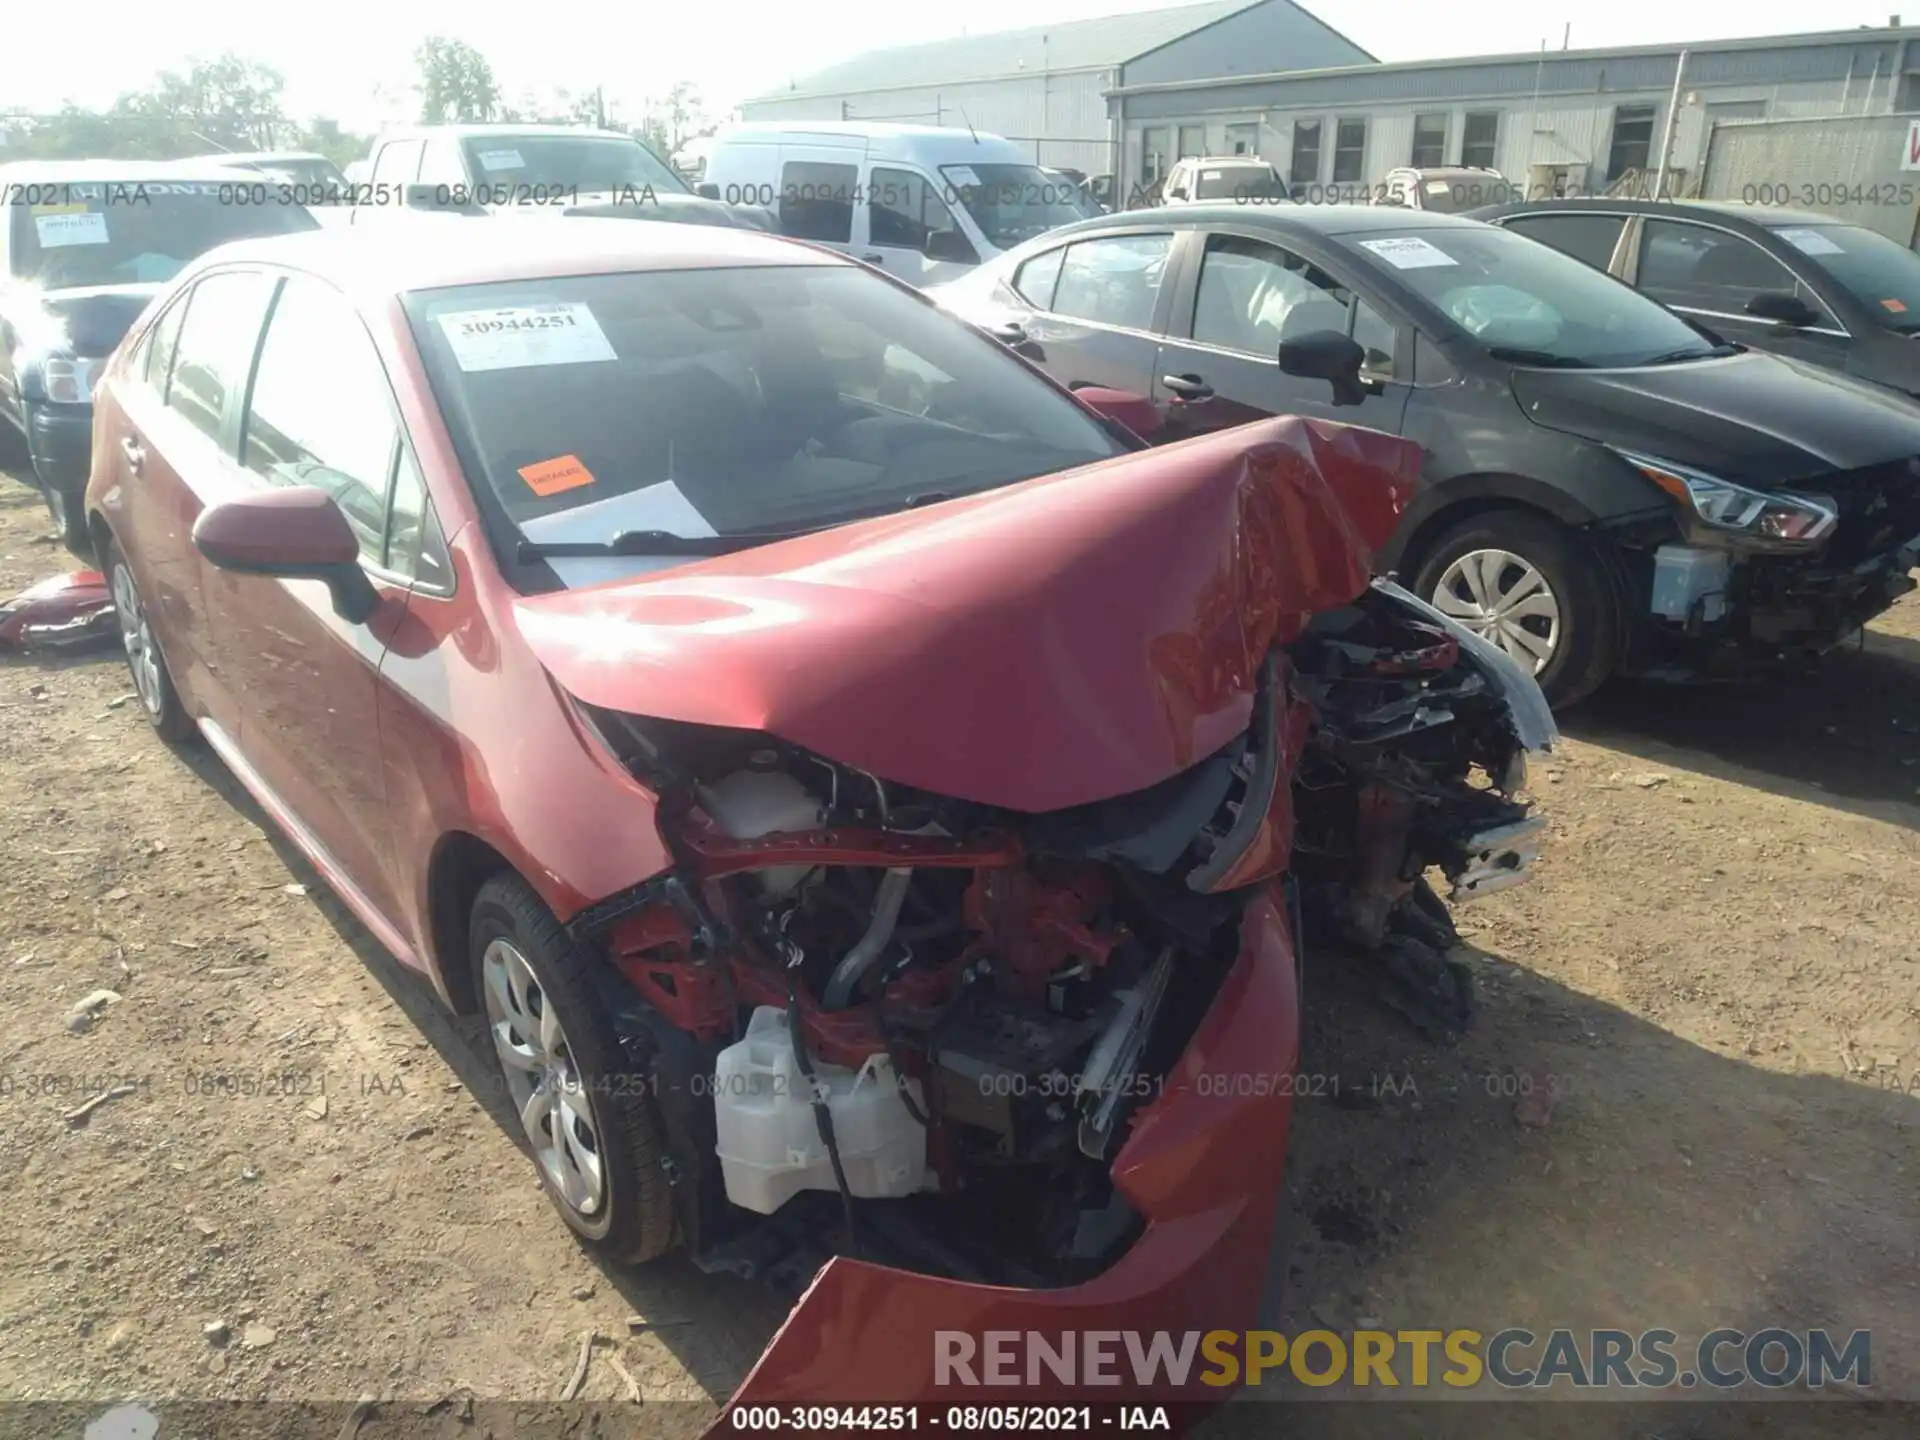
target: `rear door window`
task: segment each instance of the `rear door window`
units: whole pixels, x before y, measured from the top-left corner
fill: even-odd
[[[1106,237],[1075,243],[1066,248],[1051,308],[1055,314],[1123,328],[1150,332],[1171,247],[1171,232]]]
[[[778,210],[783,234],[787,236],[824,243],[845,244],[851,243],[853,211],[858,183],[858,169],[855,165],[807,161],[789,161],[783,166]]]
[[[216,441],[224,441],[230,404],[244,388],[259,339],[261,326],[276,283],[275,277],[258,271],[233,271],[210,274],[193,286],[179,335],[165,404],[186,422]]]
[[[1603,271],[1609,269],[1614,250],[1625,224],[1625,215],[1587,214],[1551,214],[1520,217],[1502,222],[1504,227],[1556,249]]]

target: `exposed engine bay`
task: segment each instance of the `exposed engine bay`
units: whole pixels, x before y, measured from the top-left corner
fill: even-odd
[[[762,734],[582,708],[625,765],[657,794],[674,870],[574,917],[573,934],[603,946],[625,984],[617,1020],[658,1107],[680,1228],[698,1264],[803,1283],[833,1250],[960,1279],[1040,1288],[1080,1283],[1114,1263],[1140,1228],[1108,1172],[1135,1115],[1158,1095],[1236,957],[1241,910],[1256,886],[1283,886],[1296,943],[1341,949],[1375,968],[1382,997],[1430,1036],[1454,1034],[1471,1019],[1471,985],[1447,954],[1456,940],[1447,906],[1524,880],[1541,823],[1521,798],[1526,754],[1554,738],[1539,694],[1496,650],[1384,581],[1266,656],[1247,729],[1229,745],[1150,789],[1048,813],[1023,813],[901,786]]]

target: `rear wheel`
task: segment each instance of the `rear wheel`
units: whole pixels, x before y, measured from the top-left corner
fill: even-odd
[[[590,1249],[613,1263],[645,1262],[666,1253],[675,1241],[674,1211],[661,1134],[650,1104],[648,1074],[638,1073],[596,1002],[589,967],[602,962],[573,941],[531,887],[516,875],[503,874],[486,881],[475,898],[470,925],[471,961],[509,1103],[516,1112],[543,1188],[560,1215]]]
[[[1567,707],[1588,695],[1603,682],[1617,665],[1620,643],[1608,576],[1588,543],[1573,531],[1538,512],[1508,509],[1471,516],[1443,534],[1427,552],[1415,575],[1414,593],[1466,627],[1499,646],[1537,681],[1554,707]]]
[[[168,741],[179,744],[197,733],[179,698],[131,570],[117,544],[107,542],[106,568],[123,648],[136,693],[149,722]]]

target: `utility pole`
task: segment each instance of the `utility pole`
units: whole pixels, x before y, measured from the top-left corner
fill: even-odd
[[[595,97],[595,113],[596,127],[603,130],[607,128],[606,112],[604,101],[604,86],[596,86]]]
[[[1659,162],[1653,195],[1654,200],[1662,198],[1669,169],[1672,146],[1677,128],[1682,87],[1690,51],[1683,49],[1679,55],[1660,152]]]

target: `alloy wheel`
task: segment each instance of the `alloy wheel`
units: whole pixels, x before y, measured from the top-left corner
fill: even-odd
[[[582,1217],[599,1215],[606,1203],[606,1177],[592,1103],[563,1028],[528,960],[509,939],[495,938],[482,955],[482,985],[491,1033],[511,1099],[536,1158],[553,1192]]]
[[[1441,575],[1431,602],[1435,607],[1479,635],[1499,645],[1530,675],[1538,675],[1551,661],[1560,643],[1562,622],[1559,603],[1541,571],[1524,557],[1504,549],[1473,549],[1454,560]]]
[[[140,700],[151,716],[160,718],[165,703],[160,653],[129,569],[124,562],[114,566],[111,589],[123,645],[132,679]]]

